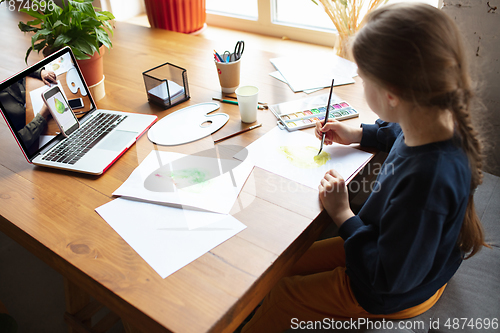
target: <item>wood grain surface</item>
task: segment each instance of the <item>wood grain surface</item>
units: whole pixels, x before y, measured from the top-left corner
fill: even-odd
[[[214,147],[214,140],[249,126],[240,122],[237,105],[221,104],[220,111],[230,115],[230,120],[221,130],[206,138],[186,145],[171,147],[153,146],[145,135],[103,175],[98,177],[37,167],[27,163],[4,121],[0,119],[0,229],[59,272],[75,286],[89,294],[121,317],[128,325],[144,332],[232,332],[327,226],[330,220],[321,210],[316,191],[299,185],[274,174],[255,168],[230,213],[248,227],[243,231],[170,276],[163,279],[93,210],[113,199],[111,193],[120,186],[151,150],[156,149],[190,154]],[[213,41],[205,38],[117,22],[112,48],[104,57],[106,96],[97,103],[100,108],[157,115],[161,118],[183,107],[211,101],[212,97],[222,97],[212,55],[214,49],[226,48],[225,44],[235,45],[232,41]],[[283,83],[271,77],[268,73],[276,71],[268,59],[296,52],[320,52],[333,54],[332,49],[275,38],[272,49],[247,42],[241,65],[241,82],[259,86],[259,100],[272,104],[308,97],[305,93],[294,93]],[[187,69],[191,99],[167,111],[148,102],[141,72],[167,62]],[[24,57],[31,38],[18,30],[17,22],[29,19],[24,15],[3,9],[0,13],[0,45],[0,80],[8,77],[25,68]],[[356,77],[356,84],[336,88],[335,93],[345,99],[360,111],[360,117],[347,122],[357,126],[362,122],[372,122],[376,117],[368,108],[363,97],[360,79]],[[269,110],[260,110],[257,116],[262,127],[224,141],[224,144],[246,146],[276,126],[276,119]],[[29,59],[30,64],[42,58],[34,52]],[[273,182],[287,185],[279,189],[272,186]],[[267,37],[254,36],[255,40],[270,41]],[[327,94],[327,89],[313,94]]]

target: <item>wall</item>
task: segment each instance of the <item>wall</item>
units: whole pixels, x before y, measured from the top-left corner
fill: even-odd
[[[145,13],[145,6],[143,0],[93,0],[93,6],[104,10],[112,12],[118,21],[125,20]],[[63,0],[52,0],[57,4],[61,6]]]
[[[112,12],[115,17],[117,21],[125,20],[145,13],[145,6],[143,0],[96,0],[94,2],[94,6],[102,8],[104,10]],[[101,4],[99,7],[95,2],[100,2]]]
[[[500,176],[500,53],[500,43],[499,39],[500,29],[500,0],[444,0],[442,10],[455,20],[465,38],[467,51],[473,76],[478,85],[479,91],[478,95],[484,106],[480,111],[475,112],[474,117],[478,119],[478,131],[483,134],[485,141],[486,162],[485,171]]]
[[[101,8],[101,1],[99,0],[94,0],[93,2],[93,6],[99,8]],[[63,0],[52,0],[53,2],[62,7]],[[68,1],[64,1],[65,3]]]

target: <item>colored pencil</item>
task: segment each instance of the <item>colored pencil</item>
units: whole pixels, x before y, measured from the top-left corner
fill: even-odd
[[[226,97],[225,95],[226,98],[237,99],[237,97],[235,97],[227,95]],[[258,104],[263,105],[267,105],[267,103],[263,102],[258,102]]]
[[[214,50],[214,54],[218,60],[219,62],[223,62],[223,61],[219,54]]]
[[[238,102],[236,101],[222,99],[213,97],[212,99],[215,100],[225,103],[231,104],[238,105]]]

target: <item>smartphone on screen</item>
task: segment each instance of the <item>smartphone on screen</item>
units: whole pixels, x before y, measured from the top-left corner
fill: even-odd
[[[56,121],[61,132],[64,136],[68,136],[74,131],[79,128],[79,124],[78,120],[69,106],[67,101],[60,89],[57,85],[50,88],[43,93],[42,92],[42,97],[45,103],[49,109],[53,117]]]
[[[84,104],[82,98],[77,98],[73,99],[69,99],[68,101],[69,105],[70,106],[72,110],[79,109],[84,107]]]

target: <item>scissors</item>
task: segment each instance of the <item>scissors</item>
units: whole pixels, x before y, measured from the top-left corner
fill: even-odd
[[[233,52],[234,60],[232,61],[236,61],[240,59],[242,54],[243,54],[245,44],[244,41],[238,41],[235,46],[234,53]]]

